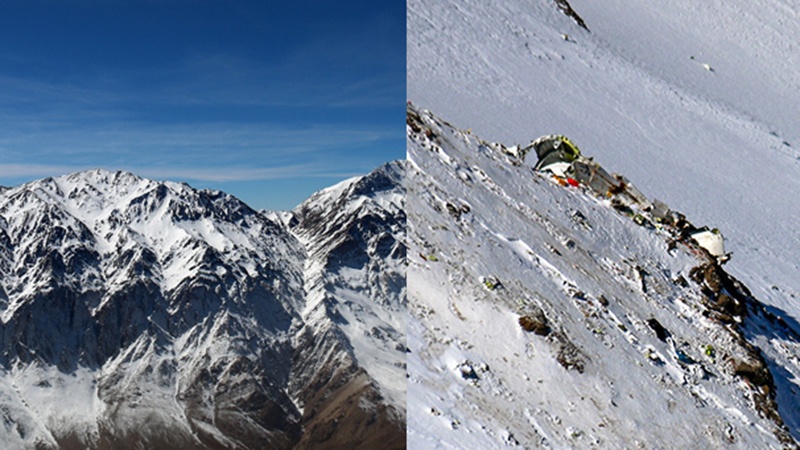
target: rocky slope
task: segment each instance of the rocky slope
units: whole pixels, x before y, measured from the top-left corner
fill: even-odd
[[[489,143],[409,104],[407,122],[410,167],[408,172],[409,268],[409,380],[408,391],[409,445],[414,448],[495,448],[509,446],[527,448],[722,448],[795,448],[798,435],[798,392],[800,341],[796,324],[782,319],[778,310],[764,305],[677,226],[660,222],[641,204],[620,203],[622,193],[600,197],[584,185],[533,171],[536,153],[525,156],[519,147]]]
[[[333,310],[347,300],[332,288],[325,308],[313,308],[319,302],[310,280],[326,278],[328,252],[315,250],[316,243],[328,234],[307,227],[302,211],[280,214],[255,211],[231,196],[215,191],[198,191],[184,184],[146,180],[128,173],[96,170],[42,180],[0,192],[0,414],[3,418],[0,440],[8,448],[289,448],[312,436],[302,447],[324,447],[336,430],[348,427],[362,431],[337,438],[352,447],[360,444],[369,430],[396,436],[404,429],[396,399],[387,395],[382,368],[374,369],[352,349],[356,347]],[[342,212],[339,224],[365,243],[392,241],[396,251],[386,254],[365,245],[342,255],[341,264],[357,266],[367,259],[372,269],[404,281],[402,196],[401,165],[389,164],[364,177],[341,183],[342,203],[358,203],[384,218],[362,227],[358,208]],[[349,288],[363,293],[361,305],[368,315],[401,308],[405,293],[397,282],[374,292],[354,278]],[[383,176],[392,182],[375,190],[350,188]],[[329,198],[307,201],[302,208],[327,211]],[[397,205],[380,203],[378,197],[395,193]],[[398,353],[379,342],[370,351]],[[321,411],[338,403],[344,404],[321,419]],[[402,334],[388,336],[403,347]],[[312,431],[327,426],[330,436]]]
[[[306,432],[299,447],[309,447],[324,437],[332,448],[348,448],[356,442],[365,448],[388,447],[405,448],[405,402],[406,228],[404,175],[403,164],[396,162],[355,181],[345,182],[317,193],[295,209],[290,221],[292,231],[304,245],[308,253],[304,268],[306,301],[301,316],[308,329],[296,336],[295,347],[301,356],[307,349],[318,355],[326,355],[325,359],[296,358],[294,368],[299,380],[312,379],[312,384],[292,383],[292,388],[299,390],[305,409]],[[359,417],[345,426],[338,426],[344,416]],[[361,367],[369,367],[369,376],[365,376]],[[347,343],[342,349],[339,342]]]

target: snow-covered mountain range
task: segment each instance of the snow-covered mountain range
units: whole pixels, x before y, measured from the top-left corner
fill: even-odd
[[[0,394],[0,442],[4,448],[328,448],[368,446],[377,441],[398,448],[405,445],[405,332],[405,233],[403,163],[394,162],[320,192],[290,212],[257,212],[235,198],[217,191],[196,190],[185,184],[150,181],[129,173],[95,170],[42,180],[0,191]]]
[[[519,147],[487,142],[409,104],[408,111],[409,334],[408,434],[410,448],[716,448],[796,448],[800,430],[800,327],[789,315],[763,303],[676,225],[659,223],[645,205],[621,203],[618,195],[597,195],[588,187],[533,170],[536,152],[525,157]]]

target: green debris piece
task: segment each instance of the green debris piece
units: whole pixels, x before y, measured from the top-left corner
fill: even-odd
[[[438,257],[434,254],[431,254],[427,256],[428,261],[437,262],[439,261]]]
[[[489,276],[491,277],[481,278],[480,280],[488,290],[492,291],[496,289],[501,286],[501,284],[499,280],[495,277],[493,276]]]

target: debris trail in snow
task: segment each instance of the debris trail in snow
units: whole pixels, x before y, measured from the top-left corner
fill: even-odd
[[[671,248],[679,233],[674,227],[658,224],[649,212],[625,213],[614,208],[614,199],[599,196],[582,184],[575,187],[531,169],[535,161],[520,160],[518,149],[484,141],[408,104],[407,121],[409,158],[408,193],[408,236],[411,255],[409,269],[408,435],[410,448],[494,448],[507,445],[554,447],[625,447],[667,442],[676,447],[718,447],[728,445],[756,448],[796,445],[790,433],[797,433],[796,405],[800,365],[789,357],[800,341],[773,315],[693,241],[684,238]],[[780,362],[750,343],[769,336],[787,349]]]
[[[723,230],[735,255],[726,269],[752,289],[755,296],[776,309],[777,316],[792,317],[791,326],[800,320],[800,280],[797,195],[800,191],[800,120],[797,107],[800,103],[800,25],[797,2],[782,0],[731,0],[648,2],[568,0],[591,30],[589,34],[560,11],[552,0],[496,4],[479,0],[445,0],[434,2],[408,0],[408,99],[487,139],[513,144],[547,133],[568,134],[608,166],[634,180],[640,188],[679,208],[699,223],[713,224]]]

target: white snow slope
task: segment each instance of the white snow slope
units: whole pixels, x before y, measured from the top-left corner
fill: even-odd
[[[800,360],[800,335],[773,316],[732,279],[722,291],[746,301],[747,313],[733,320],[715,314],[708,273],[704,280],[692,276],[694,267],[707,267],[708,256],[692,243],[683,241],[670,251],[669,243],[677,233],[669,227],[641,226],[583,187],[562,186],[550,177],[532,171],[535,153],[525,162],[509,155],[503,145],[486,143],[468,131],[462,131],[409,104],[408,131],[408,232],[410,259],[408,274],[408,448],[739,448],[795,448],[800,431]],[[550,333],[545,335],[524,331],[519,318],[545,316]],[[772,374],[760,377],[748,372],[750,365],[770,368]],[[766,406],[776,392],[777,408],[785,425]],[[483,283],[494,276],[501,286],[490,289]],[[682,203],[669,205],[680,212]],[[761,348],[760,354],[744,338]]]
[[[485,139],[509,144],[526,143],[542,134],[566,134],[585,151],[670,205],[676,205],[698,225],[709,224],[721,228],[734,255],[726,269],[752,289],[754,295],[796,319],[800,318],[800,247],[798,195],[800,191],[800,3],[796,0],[675,0],[648,2],[571,0],[572,7],[585,20],[589,33],[559,11],[553,0],[490,2],[478,0],[409,1],[407,45],[408,97],[418,107],[428,109],[462,128],[470,128]]]

